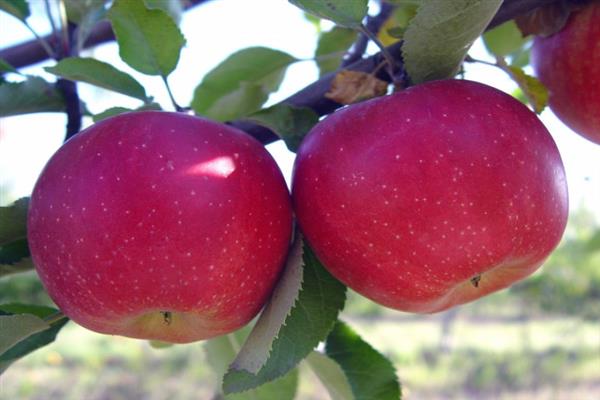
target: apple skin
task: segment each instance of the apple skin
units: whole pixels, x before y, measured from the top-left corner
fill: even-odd
[[[595,143],[600,144],[600,2],[594,2],[571,14],[564,28],[557,33],[548,37],[536,37],[531,51],[531,63],[538,78],[549,89],[549,106],[559,119],[575,132]]]
[[[184,343],[212,337],[236,330],[251,320],[266,302],[282,269],[290,241],[292,225],[291,199],[283,177],[275,162],[261,144],[243,132],[223,124],[177,113],[147,111],[123,114],[101,121],[78,134],[62,146],[46,165],[34,188],[28,218],[29,245],[37,271],[50,296],[65,314],[79,324],[97,332],[178,343]]]
[[[508,286],[534,272],[559,242],[566,225],[568,202],[565,174],[559,152],[549,133],[536,116],[517,100],[489,86],[469,81],[446,80],[427,83],[400,92],[347,107],[332,114],[314,127],[300,146],[294,168],[292,198],[300,227],[319,258],[332,274],[352,289],[382,305],[404,311],[424,313],[437,312],[475,299]]]

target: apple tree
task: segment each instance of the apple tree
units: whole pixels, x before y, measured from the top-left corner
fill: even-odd
[[[600,42],[600,2],[579,0],[291,0],[319,30],[314,58],[320,74],[317,81],[277,103],[264,106],[284,81],[286,69],[300,60],[284,51],[263,47],[241,49],[220,62],[197,83],[190,104],[181,104],[169,88],[169,75],[177,68],[186,33],[177,26],[181,13],[208,0],[168,1],[138,0],[55,0],[47,5],[62,10],[51,35],[0,51],[0,118],[39,112],[66,113],[65,142],[42,171],[32,195],[0,207],[0,279],[34,268],[57,307],[18,303],[0,304],[0,369],[55,340],[61,328],[71,321],[98,332],[178,344],[201,340],[212,367],[222,375],[222,395],[293,398],[299,378],[297,366],[303,362],[316,372],[333,399],[399,399],[402,391],[393,364],[343,321],[347,287],[384,306],[411,312],[432,313],[473,300],[511,285],[536,271],[560,241],[567,219],[566,179],[560,156],[551,136],[536,115],[548,104],[578,132],[597,143],[600,136],[600,91],[584,90],[584,78],[600,80],[600,50],[581,58],[587,44]],[[484,62],[469,56],[469,48],[481,37],[495,62],[519,87],[512,97],[486,85],[461,80],[464,63]],[[156,103],[148,89],[131,75],[98,58],[81,56],[85,48],[116,39],[119,57],[133,69],[162,81],[170,96],[170,105]],[[114,107],[92,114],[77,90],[80,83],[136,98],[140,103],[136,109]],[[280,139],[297,155],[291,195],[277,166],[263,146]],[[30,3],[24,0],[0,0],[0,9],[29,26]],[[57,78],[52,81],[20,72],[25,67],[49,58],[55,62],[44,70]],[[530,52],[539,81],[529,72]],[[242,343],[240,351],[231,347],[231,339]],[[323,31],[323,19],[334,23]],[[82,131],[82,120],[94,123]]]

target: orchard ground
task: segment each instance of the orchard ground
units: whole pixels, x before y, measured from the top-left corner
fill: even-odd
[[[547,399],[586,400],[600,397],[600,330],[596,321],[586,321],[577,317],[555,317],[528,315],[516,311],[526,309],[505,292],[447,313],[421,317],[375,308],[367,301],[354,295],[344,316],[362,335],[393,360],[403,383],[406,399]],[[19,361],[5,372],[0,381],[0,399],[63,400],[138,399],[158,400],[171,398],[186,399],[210,399],[217,382],[205,360],[201,344],[180,345],[166,349],[154,349],[147,342],[96,334],[70,323],[60,334],[56,342]],[[306,365],[302,365],[298,399],[308,400],[329,399],[327,393]],[[444,321],[449,329],[444,335]]]

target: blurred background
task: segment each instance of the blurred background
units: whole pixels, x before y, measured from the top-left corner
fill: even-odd
[[[556,141],[566,166],[571,201],[569,225],[560,246],[537,274],[509,289],[463,307],[434,315],[418,316],[385,309],[352,293],[342,316],[370,343],[394,362],[407,399],[556,399],[579,400],[600,399],[600,147],[571,132],[547,110],[540,116]],[[205,359],[201,344],[180,345],[158,350],[143,341],[99,335],[70,323],[59,335],[56,342],[15,363],[0,378],[0,399],[211,399],[219,383]],[[238,49],[259,45],[282,50],[306,61],[291,65],[280,91],[270,98],[269,104],[279,101],[317,79],[318,73],[312,61],[318,32],[299,10],[282,0],[239,1],[221,0],[206,3],[183,14],[180,27],[187,40],[178,67],[168,80],[180,105],[190,103],[194,87],[210,69]],[[35,114],[0,119],[0,206],[29,194],[45,162],[62,143],[66,118],[61,114]],[[51,304],[34,272],[0,279],[0,303],[19,302]],[[172,107],[160,78],[138,74],[119,59],[116,43],[108,43],[85,52],[135,76],[166,110]],[[137,107],[137,100],[79,83],[80,96],[93,114],[114,106]],[[465,78],[481,81],[510,93],[517,87],[500,70],[480,64],[467,64]],[[0,16],[0,49],[31,39],[31,33],[15,19],[3,12]],[[328,399],[328,395],[310,369],[303,365],[298,399]],[[33,14],[29,22],[41,36],[50,30],[42,0],[29,0]],[[268,146],[289,181],[294,156],[280,142]],[[470,53],[475,59],[489,59],[483,45],[477,42]],[[52,63],[31,66],[21,72],[54,78],[41,70]]]

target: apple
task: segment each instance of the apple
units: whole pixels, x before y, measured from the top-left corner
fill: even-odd
[[[97,332],[170,342],[183,343],[209,338],[236,330],[251,320],[266,302],[282,269],[290,241],[292,222],[291,200],[283,177],[275,162],[260,143],[243,132],[223,124],[178,113],[148,111],[123,114],[99,122],[73,137],[55,153],[45,167],[34,188],[28,218],[29,245],[37,271],[50,296],[65,314],[79,324]]]
[[[594,2],[578,10],[572,12],[564,28],[557,33],[548,37],[535,37],[531,52],[531,63],[538,78],[549,89],[549,106],[559,119],[575,132],[600,145],[600,2]]]
[[[349,106],[334,113],[316,125],[301,144],[295,162],[292,189],[293,202],[300,227],[319,258],[332,274],[352,289],[382,305],[409,312],[432,313],[473,300],[508,286],[534,272],[558,244],[566,225],[568,202],[564,168],[555,143],[536,115],[512,97],[486,85],[462,80],[445,80],[426,83],[394,94]]]

